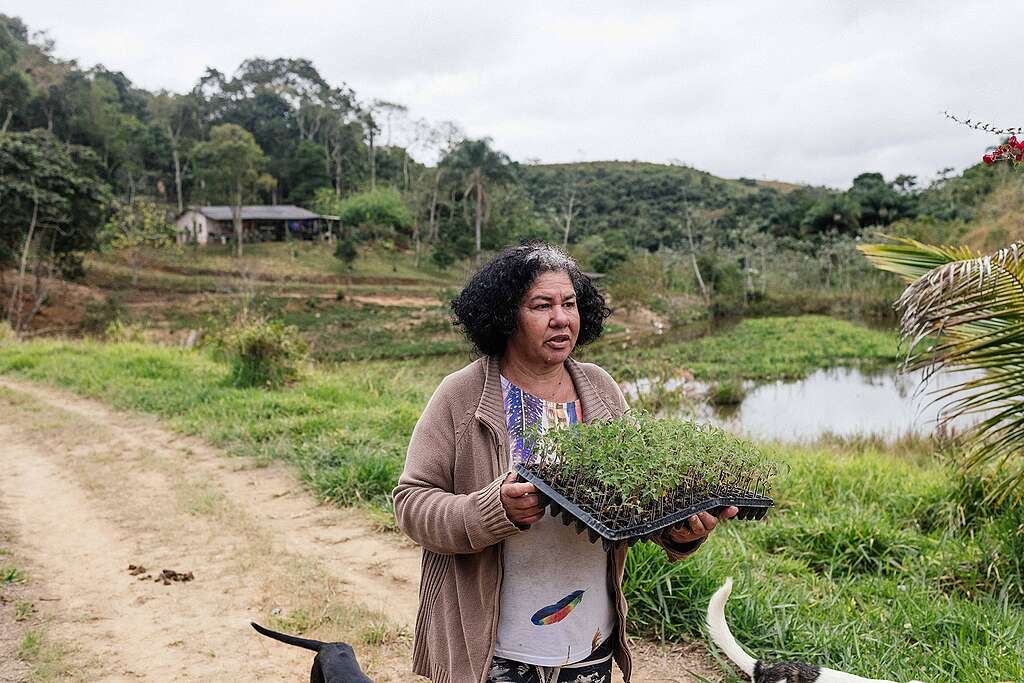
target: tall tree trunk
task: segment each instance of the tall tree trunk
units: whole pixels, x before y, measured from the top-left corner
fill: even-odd
[[[236,257],[241,258],[243,253],[243,225],[241,213],[242,195],[241,180],[236,182],[232,215],[236,244]]]
[[[375,190],[376,172],[375,158],[374,133],[371,125],[369,136],[369,159],[370,181],[370,189],[371,191]]]
[[[132,277],[132,286],[134,287],[138,285],[139,272],[141,264],[141,254],[139,248],[134,248],[131,253]]]
[[[409,170],[409,156],[405,149],[403,149],[403,169],[404,187],[405,191],[409,190],[410,183]]]
[[[174,167],[174,172],[175,188],[178,214],[180,215],[183,211],[182,180],[181,165],[177,139],[173,132],[172,128],[168,124],[168,131],[170,135],[172,156]]]
[[[20,320],[21,306],[21,299],[30,248],[34,236],[38,215],[38,198],[33,196],[33,210],[32,215],[22,251],[17,278],[12,288],[12,292],[8,307],[8,321],[19,335],[21,330]]]
[[[6,133],[8,129],[13,116],[14,111],[13,107],[8,109],[3,123],[2,127],[0,127],[0,133]]]
[[[49,283],[53,276],[53,270],[55,247],[57,236],[57,231],[53,230],[48,256],[44,259],[42,253],[38,254],[36,265],[33,272],[35,280],[33,294],[33,304],[27,316],[23,318],[20,326],[21,330],[27,330],[35,316],[41,309],[47,298],[49,287]],[[41,276],[44,260],[47,265],[45,279]]]
[[[437,211],[439,190],[441,174],[441,169],[439,165],[435,172],[434,185],[432,190],[429,220],[428,240],[435,244],[438,237],[438,230]]]
[[[335,193],[336,197],[340,198],[342,194],[343,176],[343,165],[340,147],[336,146],[334,152],[335,176]]]
[[[690,251],[691,261],[702,295],[705,305],[710,305],[710,296],[704,280],[701,274],[697,260],[692,231],[692,224],[687,206],[685,219],[687,228]]]
[[[575,197],[575,188],[570,195],[568,207],[565,216],[565,220],[563,244],[563,249],[567,247],[573,216],[573,212]]]
[[[476,201],[475,204],[475,226],[476,248],[476,265],[479,266],[481,259],[481,233],[483,213],[483,191],[481,173],[480,168],[474,170],[474,184]]]

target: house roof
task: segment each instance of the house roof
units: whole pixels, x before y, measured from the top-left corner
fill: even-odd
[[[320,217],[318,214],[294,205],[249,205],[241,207],[242,220],[292,220],[315,219]],[[220,221],[232,221],[232,207],[225,205],[190,207],[190,209],[200,212],[209,219]]]

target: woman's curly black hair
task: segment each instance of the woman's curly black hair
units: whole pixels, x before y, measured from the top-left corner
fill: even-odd
[[[611,312],[602,296],[588,276],[582,273],[575,261],[560,249],[542,242],[533,242],[507,249],[478,270],[451,304],[453,324],[462,328],[465,335],[483,355],[499,356],[504,353],[508,340],[516,330],[519,306],[536,277],[543,272],[565,272],[569,277],[575,290],[580,321],[577,346],[585,345],[599,338],[603,331],[604,322]]]

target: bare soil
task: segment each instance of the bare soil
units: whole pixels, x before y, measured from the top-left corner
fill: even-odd
[[[265,639],[249,629],[249,620],[316,638],[351,642],[370,678],[380,682],[417,680],[408,670],[417,598],[420,550],[403,537],[379,531],[365,513],[319,504],[286,467],[230,456],[195,439],[169,431],[151,418],[118,412],[64,392],[2,378],[0,390],[0,529],[7,530],[3,543],[23,565],[30,581],[18,587],[19,599],[33,602],[33,619],[62,653],[60,681],[307,681],[311,654]],[[637,682],[690,681],[689,670],[718,681],[701,647],[669,649],[638,642]],[[11,610],[0,604],[0,659],[16,652],[25,627],[13,623]],[[0,668],[0,680],[29,680],[26,665],[15,662]]]

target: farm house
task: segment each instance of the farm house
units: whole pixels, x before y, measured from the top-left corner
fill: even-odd
[[[245,242],[270,241],[282,241],[289,238],[311,240],[329,234],[331,224],[338,219],[332,216],[324,216],[294,205],[248,205],[242,207],[241,212]],[[232,207],[225,205],[190,207],[176,219],[179,243],[220,244],[233,242],[234,236],[232,217]]]

